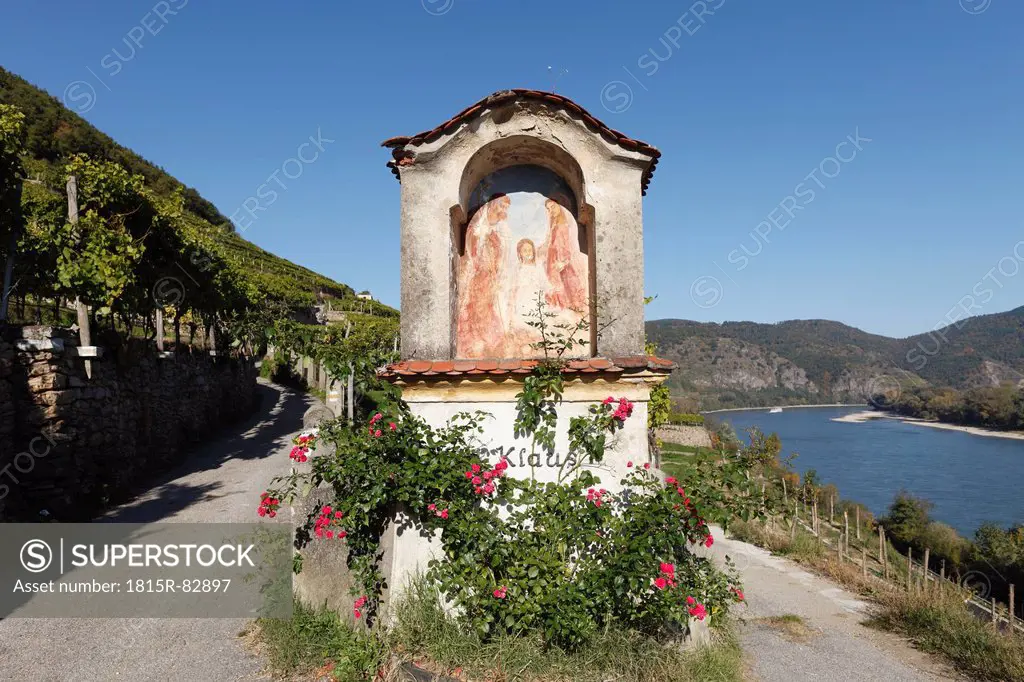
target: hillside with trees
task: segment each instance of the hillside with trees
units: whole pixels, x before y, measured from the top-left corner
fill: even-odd
[[[659,353],[681,365],[669,382],[674,397],[690,410],[842,402],[863,402],[870,395],[899,387],[903,389],[928,386],[968,389],[1024,382],[1024,306],[1007,312],[973,317],[942,329],[902,339],[874,335],[838,322],[823,320],[796,320],[770,324],[747,322],[705,323],[672,319],[647,322],[647,337],[658,346]]]
[[[23,199],[29,224],[41,224],[40,216],[52,212],[49,219],[57,219],[62,214],[68,163],[79,154],[94,163],[113,164],[105,167],[123,169],[127,177],[139,177],[138,187],[151,197],[153,204],[162,204],[175,214],[175,229],[191,235],[188,239],[202,241],[210,254],[191,246],[166,266],[170,269],[163,275],[179,280],[185,288],[196,287],[214,259],[229,263],[236,277],[269,300],[281,302],[290,307],[307,307],[322,299],[336,299],[332,307],[394,316],[396,311],[376,302],[358,301],[352,288],[269,253],[237,235],[232,224],[216,207],[193,188],[185,186],[161,168],[120,145],[63,105],[59,100],[14,74],[0,68],[0,104],[12,107],[24,116],[19,154],[25,187]],[[22,254],[33,254],[15,262],[15,298],[28,293],[46,293],[29,287],[34,269],[47,263],[54,256],[45,252],[52,244],[22,243]],[[34,253],[30,248],[45,247],[43,253]],[[0,250],[8,247],[6,238]]]

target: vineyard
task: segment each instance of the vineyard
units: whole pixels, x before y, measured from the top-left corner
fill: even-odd
[[[0,306],[0,322],[69,324],[93,328],[105,344],[139,336],[180,344],[185,329],[190,344],[198,339],[206,347],[256,354],[263,349],[280,321],[309,316],[315,305],[368,318],[391,318],[397,328],[397,311],[375,301],[358,299],[353,289],[260,249],[235,233],[232,225],[212,204],[156,166],[119,145],[51,97],[15,75],[0,69],[0,260],[4,265],[3,300]],[[167,323],[167,334],[157,333],[164,319]]]

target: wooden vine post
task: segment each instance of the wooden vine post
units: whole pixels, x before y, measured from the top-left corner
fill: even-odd
[[[354,423],[354,364],[350,360],[346,390],[347,418],[350,425]],[[351,320],[346,323],[345,339],[347,340],[351,331]]]
[[[928,592],[929,569],[930,548],[926,548],[924,556],[924,563],[922,572],[923,584],[923,591]]]
[[[1008,605],[1010,629],[1012,635],[1015,631],[1016,620],[1015,599],[1015,586],[1012,584],[1009,585]]]
[[[913,573],[912,566],[913,568],[912,557],[912,548],[908,547],[907,552],[907,589],[908,593],[913,593]]]
[[[867,550],[865,545],[862,545],[862,567],[863,577],[866,579],[868,576],[868,555]]]
[[[163,352],[164,350],[164,320],[163,307],[158,301],[155,313],[156,339],[156,344],[158,351]]]
[[[68,221],[73,226],[74,240],[78,241],[77,227],[79,219],[79,212],[77,179],[75,175],[70,175],[66,184],[68,208]],[[79,342],[81,347],[92,346],[91,337],[89,313],[87,305],[76,296],[75,301],[76,314],[79,331]],[[91,360],[87,358],[84,362],[87,377],[91,378],[92,370]]]
[[[859,506],[855,506],[855,513],[856,537],[859,542],[861,539],[861,530]]]

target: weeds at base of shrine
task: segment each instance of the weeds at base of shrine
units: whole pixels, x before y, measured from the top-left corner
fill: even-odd
[[[500,637],[484,641],[444,612],[437,600],[437,592],[422,582],[414,585],[406,599],[396,607],[394,626],[388,630],[353,628],[335,613],[323,608],[317,610],[297,602],[291,621],[260,620],[251,637],[270,662],[270,672],[278,679],[397,680],[398,661],[412,661],[425,670],[463,680],[494,680],[526,682],[604,682],[656,682],[737,681],[743,679],[742,652],[727,622],[718,624],[709,645],[686,650],[634,632],[612,629],[599,633],[583,647],[571,652],[545,646],[540,637]]]

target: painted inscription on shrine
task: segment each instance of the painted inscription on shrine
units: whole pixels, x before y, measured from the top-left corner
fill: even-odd
[[[539,294],[546,312],[553,314],[547,323],[574,325],[588,314],[590,269],[586,234],[577,221],[577,206],[571,190],[556,174],[538,166],[513,166],[491,174],[474,190],[470,203],[471,216],[465,234],[457,271],[456,356],[462,358],[533,358],[542,356],[543,352],[531,346],[540,340],[540,332],[527,324],[530,312],[536,309]],[[589,335],[581,332],[578,337],[584,339]],[[578,354],[588,355],[584,347]]]

